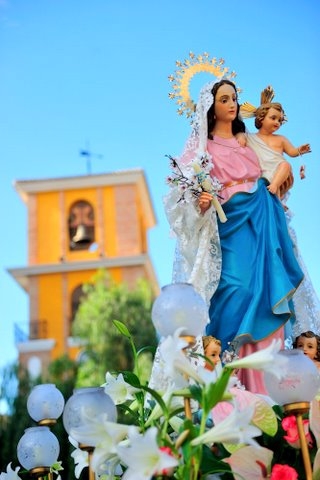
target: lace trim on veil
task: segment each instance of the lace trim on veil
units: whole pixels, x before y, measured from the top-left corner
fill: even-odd
[[[320,335],[320,302],[308,273],[307,268],[302,258],[298,245],[296,233],[290,223],[293,215],[290,210],[287,210],[286,215],[289,233],[293,242],[294,252],[298,262],[304,274],[304,278],[294,294],[293,299],[296,319],[292,327],[292,335],[294,339],[302,333],[310,330],[314,332],[315,334]]]
[[[212,207],[202,216],[194,201],[185,203],[177,203],[177,192],[171,191],[164,199],[166,212],[171,228],[176,237],[176,244],[173,268],[172,282],[184,282],[191,283],[208,304],[219,283],[221,272],[221,253],[219,236],[215,211]]]

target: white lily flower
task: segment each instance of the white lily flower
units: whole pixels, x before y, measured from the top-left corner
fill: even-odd
[[[199,375],[201,379],[203,384],[207,385],[216,382],[222,372],[222,368],[221,363],[218,363],[215,368],[215,369],[211,371],[201,365],[198,365],[197,369],[198,375]]]
[[[115,451],[115,446],[111,450],[104,447],[106,446],[102,444],[95,447],[94,452],[91,463],[92,469],[98,476],[103,472],[108,471],[110,476],[113,470],[114,475],[120,475],[120,473],[115,473],[121,471],[122,476],[122,468],[120,464],[120,459],[118,455]],[[123,440],[119,440],[116,446],[122,446],[126,447],[130,444],[127,437]],[[134,426],[129,428],[137,429],[138,428]],[[112,475],[110,480],[115,479]]]
[[[237,478],[243,478],[247,480],[260,480],[264,478],[271,465],[273,456],[273,452],[267,448],[261,447],[258,448],[250,446],[246,446],[236,451],[229,457],[223,460],[225,462],[229,464],[236,479]]]
[[[104,469],[104,465],[109,465],[111,470],[112,466],[116,467],[116,465],[120,463],[120,458],[115,454],[111,451],[115,449],[115,444],[111,450],[106,445],[102,445],[95,447],[92,457],[91,465],[92,469],[95,473],[99,472]]]
[[[174,391],[170,386],[161,396],[169,411],[169,412],[183,406],[183,401],[181,397],[175,396],[173,395]],[[148,429],[152,422],[163,416],[163,412],[158,402],[156,402],[150,414],[150,415],[145,424]]]
[[[120,464],[120,460],[118,456],[117,455],[113,455],[108,458],[105,462],[100,464],[99,467],[95,470],[96,476],[99,480],[113,480],[116,476],[120,476],[123,474],[123,470]]]
[[[108,421],[108,414],[103,413],[93,418],[87,416],[85,424],[78,427],[73,427],[70,431],[70,435],[76,440],[82,443],[95,447],[99,445],[107,443],[113,446],[114,440],[118,442],[126,436],[128,430],[128,426]]]
[[[135,400],[134,394],[140,391],[140,389],[138,389],[125,382],[123,374],[119,374],[116,378],[108,372],[106,374],[106,383],[102,385],[104,388],[106,394],[108,394],[116,405],[121,404],[128,400]]]
[[[240,359],[232,361],[225,366],[225,368],[230,368],[234,369],[243,368],[249,368],[253,369],[266,371],[270,371],[280,379],[282,377],[286,367],[288,360],[284,355],[279,354],[281,347],[282,343],[280,339],[273,339],[272,343],[266,348]]]
[[[174,416],[169,419],[169,423],[175,432],[178,433],[181,431],[181,428],[184,422],[184,421],[181,417],[175,416]]]
[[[152,427],[146,431],[144,435],[139,434],[136,429],[129,428],[129,433],[130,447],[118,446],[117,450],[118,454],[122,461],[128,468],[121,479],[126,480],[150,480],[153,475],[159,474],[164,470],[177,466],[179,462],[176,458],[161,450],[158,445],[156,439],[158,431],[155,427]]]
[[[246,408],[241,410],[241,411],[236,408],[232,411],[232,413],[221,422],[203,434],[191,441],[191,445],[222,443],[227,443],[236,444],[240,443],[249,444],[256,446],[259,445],[253,439],[253,437],[260,436],[262,433],[260,429],[250,424],[252,418],[254,413],[254,406],[249,406]]]
[[[19,466],[15,468],[15,470],[14,471],[11,467],[12,463],[11,461],[7,466],[7,472],[4,472],[0,473],[0,480],[21,480],[21,477],[18,476],[18,472],[20,469],[20,467]]]
[[[129,426],[107,421],[109,420],[107,414],[101,414],[94,418],[87,417],[85,425],[74,428],[71,429],[70,434],[76,440],[91,446],[95,447],[92,459],[92,468],[95,472],[102,463],[107,461],[112,456],[115,454],[117,444],[127,436]]]
[[[169,378],[173,378],[175,384],[182,388],[187,384],[186,382],[181,382],[181,378],[184,374],[188,378],[192,378],[197,382],[203,384],[203,381],[187,357],[182,350],[188,345],[187,342],[180,337],[181,334],[184,329],[180,328],[175,331],[173,336],[167,336],[159,346],[159,354],[165,361],[163,364],[164,374]],[[181,376],[177,376],[177,372]],[[184,383],[184,385],[180,384]]]
[[[71,457],[74,459],[75,467],[75,478],[79,478],[83,469],[83,468],[88,467],[89,463],[89,456],[88,452],[80,449],[79,447],[79,443],[74,439],[70,436],[68,438],[70,443],[75,447],[75,450],[71,453]]]

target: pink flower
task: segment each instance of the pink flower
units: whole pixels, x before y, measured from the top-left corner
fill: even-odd
[[[297,480],[298,478],[298,474],[295,469],[287,465],[275,464],[272,469],[271,474],[270,480]]]
[[[286,432],[284,439],[294,448],[300,449],[300,443],[298,431],[297,426],[296,419],[297,418],[293,415],[285,417],[282,421],[282,427]],[[309,420],[305,419],[304,418],[303,423],[304,431],[309,447],[312,447],[313,441],[309,431]]]

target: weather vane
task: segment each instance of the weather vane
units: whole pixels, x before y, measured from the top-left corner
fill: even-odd
[[[92,158],[95,158],[102,159],[104,155],[93,153],[90,149],[88,142],[87,145],[85,149],[81,149],[79,153],[80,153],[81,156],[86,158],[87,174],[88,175],[89,175],[93,172],[91,172],[92,162]]]

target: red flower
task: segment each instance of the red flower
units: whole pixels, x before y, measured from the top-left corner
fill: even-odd
[[[297,426],[296,419],[297,418],[293,415],[285,417],[282,421],[282,427],[286,432],[284,439],[293,447],[299,449],[300,447],[300,443],[298,431]],[[309,432],[309,420],[305,419],[304,418],[303,423],[304,431],[309,447],[312,447],[313,442],[311,436]]]
[[[287,465],[275,464],[272,469],[271,474],[270,480],[297,480],[298,478],[298,474],[295,469]]]

